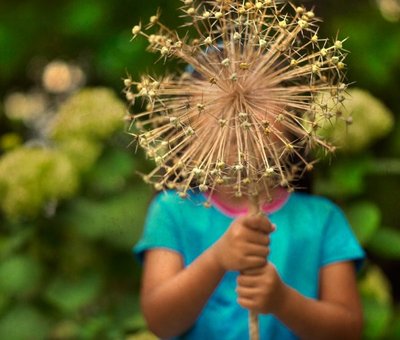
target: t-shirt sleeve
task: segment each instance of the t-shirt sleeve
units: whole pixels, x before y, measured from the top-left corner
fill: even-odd
[[[173,193],[165,192],[161,192],[154,198],[149,207],[146,218],[143,232],[141,237],[137,244],[133,248],[133,252],[139,261],[142,262],[144,253],[147,250],[157,248],[162,248],[171,250],[182,253],[181,249],[180,234],[179,236],[177,216],[174,216],[173,209]]]
[[[350,261],[354,261],[358,270],[361,267],[365,258],[365,253],[354,234],[349,223],[341,209],[331,202],[331,210],[328,216],[324,232],[324,237],[322,249],[321,263],[321,267],[337,262]]]

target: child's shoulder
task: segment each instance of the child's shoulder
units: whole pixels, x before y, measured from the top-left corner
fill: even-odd
[[[338,205],[328,198],[323,196],[312,194],[301,192],[296,192],[291,195],[290,200],[291,206],[297,209],[302,208],[313,211],[318,211],[323,212],[321,211],[329,212],[341,210]]]
[[[322,234],[328,227],[328,229],[333,225],[338,228],[341,227],[347,228],[347,220],[344,213],[340,207],[330,199],[322,196],[305,193],[294,192],[296,193],[291,194],[290,199],[280,213],[284,220],[294,222],[295,227],[305,233],[312,231],[314,234],[318,234],[318,229]],[[308,228],[311,224],[314,228]]]

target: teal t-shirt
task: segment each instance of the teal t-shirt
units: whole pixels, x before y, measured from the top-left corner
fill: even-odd
[[[280,209],[268,215],[271,222],[277,226],[277,230],[271,234],[270,254],[269,259],[276,267],[283,281],[308,298],[318,298],[319,271],[323,267],[332,263],[351,260],[360,263],[364,257],[364,253],[356,239],[342,211],[330,201],[322,197],[301,193],[293,193]],[[163,248],[178,252],[183,258],[186,267],[221,237],[233,220],[215,207],[207,209],[202,206],[206,199],[202,193],[192,192],[187,199],[183,200],[172,190],[157,195],[150,205],[142,237],[133,250],[140,259],[147,249]],[[239,340],[248,338],[248,311],[237,304],[236,285],[237,272],[227,272],[207,303],[193,327],[184,334],[174,339],[206,340]],[[277,340],[298,339],[289,329],[272,315],[259,315],[260,340]]]

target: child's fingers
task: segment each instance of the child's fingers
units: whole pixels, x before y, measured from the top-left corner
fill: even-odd
[[[252,229],[258,230],[267,233],[273,232],[274,228],[271,222],[262,214],[255,214],[257,215],[248,216],[244,217],[242,223],[246,226]]]
[[[256,309],[256,305],[253,299],[246,298],[240,297],[238,297],[237,301],[239,305],[243,306],[242,307],[251,311],[255,311]]]
[[[237,277],[237,285],[241,287],[254,287],[258,285],[259,281],[258,275],[262,272],[262,268],[256,268],[258,269],[248,270]]]
[[[270,245],[270,238],[269,234],[265,233],[262,233],[258,231],[252,230],[249,229],[244,235],[244,240],[252,244],[261,245],[265,247],[266,246]]]
[[[257,256],[267,258],[270,252],[270,248],[263,245],[255,244],[250,244],[249,246],[248,244],[246,251],[246,255],[251,256]]]
[[[252,299],[258,295],[256,294],[260,291],[258,289],[254,287],[249,287],[239,286],[236,288],[236,292],[240,298],[248,299]]]
[[[257,256],[251,255],[247,256],[246,256],[243,268],[242,268],[245,273],[246,271],[246,270],[251,268],[252,269],[259,268],[265,266],[267,262],[266,257]]]

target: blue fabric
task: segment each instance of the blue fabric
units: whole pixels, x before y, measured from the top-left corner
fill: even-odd
[[[341,210],[330,201],[324,198],[301,193],[293,193],[285,205],[279,210],[269,215],[269,219],[277,226],[277,230],[271,234],[271,252],[269,259],[276,267],[283,281],[307,297],[318,298],[318,278],[321,267],[337,262],[353,260],[359,262],[364,258],[364,254]],[[140,259],[146,250],[154,248],[164,248],[181,253],[186,267],[216,241],[226,231],[233,219],[225,215],[214,207],[209,209],[202,207],[205,197],[199,192],[192,193],[187,200],[180,199],[174,191],[168,191],[155,197],[149,209],[144,231],[142,238],[134,248],[134,252]],[[236,301],[237,297],[235,291],[238,272],[227,272],[223,279],[204,308],[195,325],[185,334],[175,339],[206,339],[211,340],[216,339],[235,340],[248,338],[248,311],[239,306]],[[260,315],[260,339],[276,340],[297,339],[295,335],[278,320],[271,315]]]

